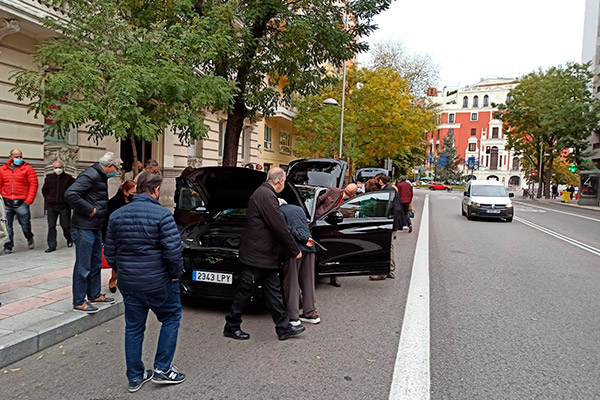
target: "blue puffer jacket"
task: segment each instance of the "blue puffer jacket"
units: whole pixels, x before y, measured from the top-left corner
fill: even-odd
[[[131,203],[120,208],[110,216],[104,250],[105,257],[108,263],[117,273],[118,278],[117,283],[120,289],[136,291],[155,291],[165,286],[170,280],[179,278],[183,271],[183,265],[181,239],[173,215],[148,194],[136,194]]]

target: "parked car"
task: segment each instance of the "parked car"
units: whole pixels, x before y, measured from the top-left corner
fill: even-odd
[[[433,182],[429,184],[429,190],[433,190],[431,191],[437,190],[441,190],[452,191],[454,187],[444,184],[445,183]]]
[[[242,268],[237,255],[246,219],[246,212],[250,196],[266,179],[266,172],[236,167],[203,167],[179,178],[176,199],[175,218],[179,225],[187,224],[181,230],[184,262],[184,272],[180,280],[182,295],[222,299],[231,299]],[[376,275],[389,273],[392,223],[389,192],[383,191],[367,193],[348,200],[318,219],[314,218],[316,199],[331,187],[342,187],[347,166],[346,162],[330,159],[305,159],[289,163],[287,184],[280,195],[289,203],[302,207],[306,214],[313,238],[322,246],[316,255],[316,272],[317,276]],[[259,295],[262,290],[259,286],[255,295]]]
[[[381,168],[361,168],[356,171],[354,178],[354,182],[361,182],[363,183],[372,178],[376,176],[377,174],[382,173],[389,176],[389,172],[387,169]]]
[[[473,180],[466,184],[461,207],[461,213],[470,220],[474,217],[497,218],[502,218],[509,222],[513,221],[514,209],[511,199],[514,195],[513,193],[508,193],[502,183],[496,181],[482,180],[481,181]]]

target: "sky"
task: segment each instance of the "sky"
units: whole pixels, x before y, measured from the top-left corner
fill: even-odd
[[[448,86],[464,86],[477,83],[483,78],[498,77],[509,78],[518,77],[538,69],[564,64],[568,61],[581,62],[585,0],[505,0],[501,1],[479,0],[395,0],[389,9],[376,17],[374,21],[380,28],[365,40],[371,44],[386,40],[399,41],[412,53],[428,54],[439,69],[438,89]],[[370,58],[368,54],[361,54],[358,61],[362,65],[368,64]]]

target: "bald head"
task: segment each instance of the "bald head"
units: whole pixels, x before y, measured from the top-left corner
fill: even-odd
[[[355,197],[357,192],[357,185],[354,183],[349,183],[344,190],[344,194],[349,198]]]
[[[274,167],[269,170],[267,174],[267,181],[274,189],[279,194],[283,189],[285,185],[286,173],[282,168],[278,167]]]

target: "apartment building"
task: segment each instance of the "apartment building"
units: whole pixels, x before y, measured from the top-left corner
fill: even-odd
[[[596,96],[600,98],[600,0],[586,0],[582,54],[582,63],[591,62],[591,67],[594,73],[593,84],[593,90]],[[590,158],[596,165],[600,169],[600,128],[593,133],[589,139],[590,145],[588,150],[592,153]]]

